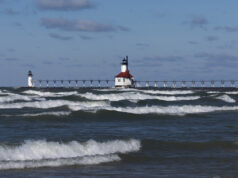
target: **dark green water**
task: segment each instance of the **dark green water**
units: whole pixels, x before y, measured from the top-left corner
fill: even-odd
[[[238,177],[238,89],[180,90],[142,90],[130,89],[126,90],[104,89],[99,90],[87,89],[36,89],[32,90],[26,89],[0,88],[0,176],[9,177],[77,177],[81,176],[122,177]]]

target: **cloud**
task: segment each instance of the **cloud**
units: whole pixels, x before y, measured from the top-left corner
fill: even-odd
[[[38,9],[43,10],[61,10],[61,11],[76,10],[89,9],[95,7],[95,5],[88,0],[37,0],[37,5]]]
[[[216,41],[220,39],[216,36],[208,36],[204,38],[206,39],[206,40],[210,42]]]
[[[74,20],[69,20],[62,18],[45,18],[41,19],[41,25],[47,28],[54,28],[66,31],[74,31],[93,32],[114,32],[118,30],[122,30],[119,28],[119,29],[111,25],[97,23],[95,22],[84,20],[78,20],[72,21]]]
[[[82,35],[79,37],[84,40],[90,40],[94,38],[88,36]]]
[[[17,61],[18,59],[19,58],[12,57],[8,57],[4,59],[7,61]]]
[[[193,17],[191,20],[183,22],[185,23],[183,24],[187,24],[192,28],[197,28],[206,29],[206,27],[208,24],[208,20],[206,18],[202,17]]]
[[[71,59],[67,57],[59,57],[59,60],[64,61],[69,61]]]
[[[54,33],[50,33],[49,36],[56,39],[61,40],[65,40],[63,41],[70,40],[73,38],[70,36],[64,36]]]
[[[175,62],[183,60],[183,57],[179,56],[157,56],[155,57],[145,57],[144,59],[148,61],[161,62]]]
[[[218,49],[234,49],[237,45],[237,41],[234,40],[226,42],[222,45],[217,46]]]
[[[150,45],[146,43],[137,43],[136,46],[143,47],[149,47]]]
[[[13,8],[9,8],[5,10],[4,13],[8,15],[18,15],[19,13],[19,12],[12,9]]]
[[[6,51],[11,52],[15,52],[16,50],[12,48],[10,48]]]
[[[17,22],[14,24],[18,27],[21,27],[23,25],[21,23]]]
[[[131,30],[127,27],[121,26],[119,26],[121,25],[117,26],[120,31],[126,31],[126,32]]]
[[[48,65],[52,65],[53,63],[49,61],[43,61],[42,64]]]
[[[227,54],[215,54],[203,52],[202,53],[198,53],[193,56],[197,58],[203,58],[201,59],[205,60],[206,67],[211,67],[211,68],[215,66],[222,67],[233,67],[237,68],[238,64],[238,56],[231,55]]]
[[[192,45],[195,45],[200,44],[198,42],[194,41],[189,41],[188,43]]]
[[[180,56],[156,56],[150,57],[152,56],[147,56],[142,59],[134,61],[135,64],[133,65],[140,67],[146,66],[149,67],[156,67],[168,64],[169,63],[175,63],[173,64],[180,62],[184,60],[184,57]]]
[[[226,26],[218,26],[213,29],[217,31],[231,32],[238,32],[238,27]]]
[[[23,67],[26,67],[30,69],[35,68],[35,65],[31,64],[22,64]]]

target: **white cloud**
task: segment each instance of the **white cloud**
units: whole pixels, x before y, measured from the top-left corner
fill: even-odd
[[[37,0],[37,6],[39,9],[46,10],[77,10],[93,8],[95,5],[88,0]]]

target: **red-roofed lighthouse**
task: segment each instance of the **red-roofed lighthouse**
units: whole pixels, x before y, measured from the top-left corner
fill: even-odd
[[[121,73],[118,74],[115,78],[115,87],[127,88],[134,87],[134,79],[132,75],[130,73],[128,69],[128,56],[125,56],[127,57],[123,59],[121,65]]]

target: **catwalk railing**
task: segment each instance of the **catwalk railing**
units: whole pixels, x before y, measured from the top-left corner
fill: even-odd
[[[194,88],[199,87],[203,88],[208,87],[230,87],[234,88],[238,82],[238,80],[204,80],[198,81],[194,80],[190,81],[174,81],[176,80],[170,81],[143,81],[135,80],[134,83],[135,87],[140,88],[148,87],[163,88]],[[34,83],[35,87],[59,87],[80,88],[86,88],[90,87],[95,88],[106,88],[113,87],[114,85],[114,80],[103,80],[97,79],[99,80],[34,80]]]

